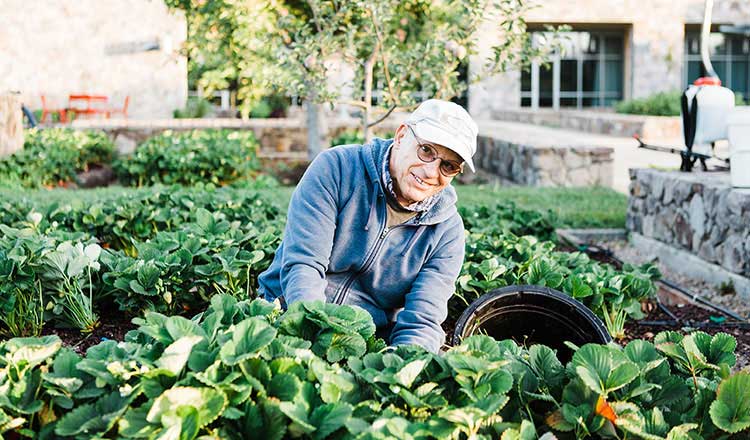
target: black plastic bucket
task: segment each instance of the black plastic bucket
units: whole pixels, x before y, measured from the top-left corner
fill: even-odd
[[[493,290],[477,299],[466,309],[457,322],[452,341],[453,345],[458,345],[462,339],[475,334],[486,334],[498,340],[512,339],[521,345],[543,344],[557,351],[558,358],[564,363],[572,359],[572,351],[563,342],[569,341],[578,346],[588,343],[609,343],[611,338],[603,322],[584,305],[571,297],[556,290],[545,287],[529,285],[507,287]]]

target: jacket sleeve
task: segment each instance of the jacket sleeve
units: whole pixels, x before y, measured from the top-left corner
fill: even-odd
[[[308,168],[291,197],[283,240],[284,244],[284,253],[281,261],[280,278],[282,293],[287,304],[302,300],[320,300],[325,302],[325,290],[327,282],[325,276],[329,264],[337,221],[338,209],[337,204],[340,179],[340,168],[337,164],[340,156],[329,150],[318,155]]]
[[[398,315],[394,328],[391,334],[391,345],[398,345],[417,344],[434,353],[438,352],[445,339],[445,333],[440,325],[447,318],[448,308],[448,301],[455,291],[455,283],[459,275],[463,263],[465,250],[464,245],[465,241],[463,223],[459,220],[458,225],[452,227],[439,247],[421,269],[409,293],[406,294],[404,308]]]

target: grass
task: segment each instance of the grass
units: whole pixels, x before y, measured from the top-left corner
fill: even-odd
[[[599,187],[583,188],[555,188],[509,187],[486,185],[456,185],[459,206],[468,206],[478,204],[491,204],[510,201],[522,208],[545,212],[549,210],[555,215],[557,227],[586,228],[624,228],[627,203],[627,197],[611,189]],[[73,197],[78,197],[91,202],[125,191],[140,192],[148,192],[149,188],[133,188],[111,187],[91,190],[24,190],[23,195],[48,203],[69,200]],[[294,187],[274,187],[276,188],[246,189],[250,191],[257,191],[286,210]],[[0,195],[5,194],[9,200],[18,197],[17,193],[13,194],[0,190]]]
[[[519,207],[543,212],[549,210],[557,217],[557,227],[581,228],[624,228],[628,197],[609,188],[599,187],[565,188],[542,188],[517,186],[509,187],[485,185],[456,185],[459,205],[467,206],[473,204],[486,204],[507,201],[511,201]]]
[[[499,202],[510,201],[523,208],[545,212],[549,210],[556,216],[558,227],[583,228],[624,228],[627,203],[627,196],[608,188],[599,187],[571,188],[508,187],[485,185],[456,185],[459,206],[468,206],[476,204],[491,204]],[[287,207],[294,187],[282,187],[280,188],[259,190],[265,195],[273,199],[282,206]]]

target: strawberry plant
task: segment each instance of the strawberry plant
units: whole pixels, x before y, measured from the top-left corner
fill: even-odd
[[[452,315],[458,316],[465,307],[484,293],[496,288],[520,284],[540,285],[564,291],[587,306],[604,321],[610,334],[616,338],[623,338],[626,318],[639,319],[643,317],[640,303],[655,293],[654,279],[661,276],[653,265],[633,266],[626,264],[620,272],[611,266],[594,262],[585,254],[578,252],[556,252],[554,242],[540,240],[533,236],[518,236],[507,230],[492,233],[476,232],[472,229],[467,235],[466,254],[461,274],[458,279],[456,293],[449,304]]]
[[[747,389],[750,373],[728,373],[733,363],[731,337],[692,335],[692,343],[667,334],[657,335],[657,345],[638,340],[625,346],[588,344],[577,349],[570,363],[562,366],[552,350],[540,345],[522,347],[509,340],[498,342],[486,336],[472,336],[440,356],[411,345],[388,350],[374,338],[375,328],[368,314],[359,309],[316,302],[295,304],[286,312],[263,300],[239,301],[229,295],[215,295],[207,309],[191,318],[149,312],[134,321],[139,327],[127,334],[124,342],[106,341],[90,348],[83,358],[62,347],[58,337],[18,338],[0,342],[0,433],[53,438],[293,438],[407,438],[418,439],[509,438],[621,438],[676,439],[727,438],[731,434],[747,434],[750,424]],[[678,345],[715,367],[691,371],[680,367],[682,354],[670,343]],[[692,383],[696,378],[704,398],[696,400]]]

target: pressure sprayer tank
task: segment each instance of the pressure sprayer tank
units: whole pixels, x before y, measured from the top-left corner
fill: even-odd
[[[708,157],[712,156],[711,143],[720,140],[727,139],[727,116],[734,106],[734,94],[730,89],[721,86],[721,81],[717,78],[706,77],[697,79],[694,84],[688,87],[683,94],[682,101],[682,115],[683,131],[686,147],[694,153],[704,155]]]
[[[735,107],[727,118],[728,132],[728,136],[730,147],[730,166],[731,182],[733,187],[746,188],[750,188],[750,106]]]
[[[486,334],[498,340],[512,339],[520,345],[543,344],[557,351],[558,357],[564,364],[572,358],[573,352],[564,342],[569,341],[579,347],[587,343],[605,344],[612,340],[603,322],[582,303],[563,293],[546,287],[530,285],[522,285],[495,289],[476,300],[466,309],[457,322],[452,340],[453,345],[457,345],[464,339],[475,334]]]

